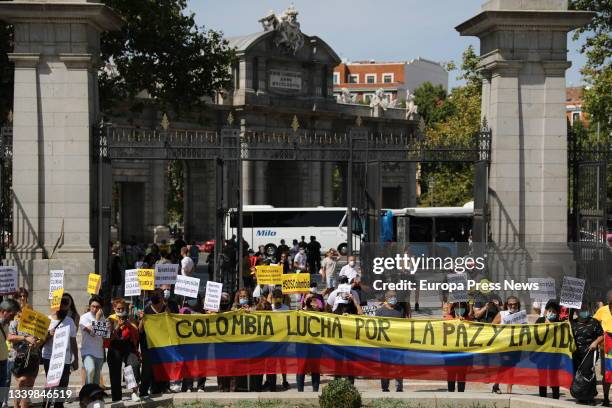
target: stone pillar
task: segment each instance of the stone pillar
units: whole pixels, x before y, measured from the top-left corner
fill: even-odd
[[[252,179],[253,185],[253,189],[254,197],[253,204],[258,205],[265,205],[270,204],[268,196],[268,189],[270,184],[272,185],[271,188],[274,188],[274,183],[269,180],[268,175],[267,166],[268,168],[268,162],[258,161],[253,163],[254,173]]]
[[[513,263],[510,259],[491,268],[503,279],[509,276],[522,281],[528,276],[546,276],[558,278],[565,274],[573,274],[574,267],[571,254],[567,247],[567,134],[565,112],[565,71],[571,64],[567,59],[567,33],[587,23],[592,18],[593,12],[567,11],[567,0],[490,0],[483,5],[480,13],[455,28],[463,35],[480,37],[481,43],[479,68],[484,75],[482,113],[492,131],[492,156],[489,181],[490,228],[493,242],[505,251],[520,250],[522,259],[515,259],[516,269],[508,271],[506,266]]]
[[[94,272],[93,250],[90,245],[91,187],[91,131],[98,119],[97,61],[99,54],[100,31],[120,29],[122,21],[112,10],[100,3],[83,0],[60,1],[54,0],[0,2],[0,20],[13,24],[15,28],[14,52],[9,56],[15,63],[14,133],[13,146],[14,234],[14,247],[9,254],[9,261],[18,265],[23,284],[33,289],[33,304],[45,310],[48,306],[48,269],[65,269],[64,287],[67,292],[72,292],[80,306],[87,296],[82,289],[86,283],[88,273]]]

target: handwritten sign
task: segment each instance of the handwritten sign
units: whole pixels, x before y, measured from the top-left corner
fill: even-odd
[[[456,284],[456,289],[449,293],[449,299],[453,302],[468,302],[469,299],[467,287],[468,286],[467,277],[465,274],[447,274],[447,280],[449,284]]]
[[[18,331],[20,331],[31,335],[39,339],[45,339],[50,325],[50,319],[44,314],[29,308],[25,308],[21,310],[21,315],[18,326]]]
[[[159,287],[162,285],[171,285],[175,284],[179,268],[179,264],[155,264],[155,287]]]
[[[16,266],[0,266],[0,295],[4,295],[11,294],[17,292],[18,286],[18,271]]]
[[[560,298],[560,305],[570,308],[580,309],[582,305],[582,301],[585,285],[585,280],[583,279],[565,276],[563,282]]]
[[[207,281],[205,297],[204,302],[204,309],[207,310],[216,312],[219,311],[221,299],[222,289],[223,285],[220,283],[211,281]]]
[[[137,269],[137,276],[140,287],[143,291],[154,290],[155,288],[155,269]]]
[[[298,273],[294,274],[282,274],[282,291],[284,294],[301,293],[305,293],[310,291],[310,273]]]
[[[140,296],[141,289],[137,277],[137,269],[130,269],[125,271],[125,279],[124,296]]]
[[[87,293],[93,295],[97,295],[99,292],[101,284],[101,276],[97,274],[91,272],[88,276],[88,282]]]
[[[52,295],[51,304],[51,310],[55,310],[56,311],[60,309],[61,302],[63,295],[64,290],[63,288],[59,288],[59,289],[53,291]]]
[[[283,265],[257,265],[256,270],[257,284],[262,285],[282,285]]]
[[[110,326],[110,322],[107,320],[102,320],[98,321],[94,320],[93,322],[92,320],[92,330],[94,335],[97,336],[105,338],[110,338],[111,330]]]
[[[174,292],[176,295],[180,295],[192,298],[197,298],[199,290],[200,280],[199,278],[194,278],[183,275],[178,275],[177,278]]]
[[[528,283],[538,283],[538,289],[530,290],[530,299],[537,300],[543,302],[544,304],[550,299],[556,299],[556,293],[555,280],[552,278],[528,278]]]
[[[53,291],[64,287],[64,270],[51,270],[49,273],[50,278],[49,291],[49,300],[51,300],[53,296]]]
[[[502,314],[502,318],[501,320],[502,324],[526,324],[528,323],[527,318],[527,314],[525,310],[522,310],[512,314],[508,313]]]
[[[374,305],[369,305],[369,304],[365,306],[361,306],[362,311],[364,315],[371,316],[375,316],[376,310],[378,310],[380,306]]]
[[[126,389],[131,390],[133,390],[138,387],[138,385],[135,379],[134,373],[132,367],[133,366],[127,365],[124,368],[124,376],[126,383]]]
[[[70,337],[70,326],[65,326],[55,330],[52,348],[52,354],[50,359],[48,372],[46,380],[46,385],[49,387],[53,387],[58,386],[64,370],[66,355]]]

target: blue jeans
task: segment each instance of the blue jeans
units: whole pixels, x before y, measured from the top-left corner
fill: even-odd
[[[84,370],[85,368],[86,375],[85,384],[99,384],[100,380],[100,375],[104,359],[105,358],[98,358],[90,355],[86,355],[82,357],[83,365]]]

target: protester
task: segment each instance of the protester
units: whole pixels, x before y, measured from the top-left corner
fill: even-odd
[[[321,267],[321,244],[317,241],[315,236],[310,236],[310,242],[308,243],[306,248],[308,268],[311,274],[318,273]]]
[[[288,259],[288,257],[287,253],[281,253],[278,262],[278,264],[283,266],[283,274],[288,274],[292,272],[291,269],[291,265]]]
[[[358,277],[359,271],[358,267],[356,265],[356,261],[355,256],[349,256],[347,259],[347,264],[342,267],[337,277],[343,276],[347,276],[349,283],[351,283]]]
[[[293,268],[296,272],[300,273],[301,272],[306,272],[308,271],[307,260],[306,251],[304,247],[300,247],[298,252],[295,257],[293,261]]]
[[[387,291],[385,295],[385,302],[376,310],[375,315],[381,317],[401,318],[404,317],[404,313],[400,308],[398,304],[397,295],[395,291]],[[383,392],[389,392],[390,379],[386,378],[381,378],[381,387]],[[396,392],[403,392],[403,378],[396,378]]]
[[[6,299],[0,303],[0,332],[2,336],[0,339],[0,401],[3,403],[7,402],[8,398],[8,387],[5,387],[10,375],[8,371],[8,346],[7,348],[8,338],[7,333],[9,324],[21,310],[18,302],[12,299]]]
[[[557,302],[553,300],[549,300],[545,307],[545,316],[538,318],[535,323],[537,324],[550,323],[554,323],[559,322],[560,306]],[[551,387],[553,399],[560,399],[560,387],[556,386]],[[539,393],[540,397],[547,397],[547,386],[539,386]]]
[[[68,309],[67,316],[71,317],[74,322],[78,332],[79,325],[80,321],[80,316],[78,312],[77,313],[76,305],[73,298],[70,293],[64,292],[63,297],[62,299],[66,298],[68,302]]]
[[[69,383],[70,371],[71,367],[74,371],[78,370],[79,365],[78,360],[78,349],[76,337],[77,333],[77,326],[73,318],[69,315],[74,304],[71,300],[71,296],[66,293],[62,297],[59,309],[51,315],[49,317],[51,321],[49,327],[49,332],[42,349],[42,360],[46,376],[50,369],[50,361],[52,354],[53,341],[55,333],[58,329],[65,327],[69,327],[69,332],[70,340],[67,344],[67,348],[65,356],[65,361],[62,375],[57,388],[66,388]],[[64,404],[62,400],[54,400],[54,408],[63,408]]]
[[[338,279],[339,286],[334,290],[330,293],[327,299],[327,305],[328,311],[335,313],[339,305],[348,303],[349,297],[349,293],[351,298],[351,299],[360,305],[360,298],[358,293],[354,289],[350,288],[350,293],[346,291],[347,287],[342,285],[348,285],[349,280],[347,276],[343,276]],[[347,308],[344,305],[343,308]]]
[[[306,311],[315,312],[323,312],[323,300],[321,296],[311,292],[303,297],[302,310]],[[296,373],[296,380],[298,392],[304,392],[306,372]],[[311,380],[312,388],[313,392],[318,392],[320,384],[320,373],[312,372],[311,375]]]
[[[192,260],[194,264],[194,266],[198,265],[199,259],[200,250],[195,241],[193,239],[190,246],[189,247],[189,256]]]
[[[111,253],[109,261],[109,265],[111,282],[111,296],[116,297],[121,295],[123,287],[123,278],[124,270],[122,267],[120,254],[121,248],[119,244],[114,244],[111,249]]]
[[[307,243],[305,240],[305,236],[301,236],[300,238],[301,238],[299,242],[298,243],[298,247],[304,249],[306,249],[308,244]]]
[[[320,272],[322,276],[322,281],[325,282],[326,289],[332,289],[334,286],[334,275],[337,262],[340,256],[338,252],[334,248],[329,248],[325,255],[321,265]]]
[[[127,302],[121,298],[113,300],[113,305],[114,313],[109,318],[113,325],[109,344],[107,357],[111,386],[112,402],[122,401],[122,372],[123,365],[127,366],[131,366],[137,383],[140,382],[140,359],[138,350],[139,342],[139,334],[138,327],[130,320],[127,307]],[[140,399],[134,388],[131,395],[132,401],[139,401]]]
[[[596,357],[596,352],[600,344],[603,342],[604,336],[603,330],[600,323],[590,315],[589,306],[586,302],[583,302],[577,318],[571,321],[572,330],[576,347],[573,356],[573,360],[574,372],[580,372],[586,377],[591,376],[594,372],[594,365]],[[593,400],[578,401],[583,404],[593,404]],[[593,381],[592,386],[594,391],[596,386],[596,381]]]
[[[280,259],[282,254],[286,254],[286,257],[290,250],[289,246],[287,246],[284,239],[280,239],[280,245],[277,247],[275,255],[276,261],[280,263]]]
[[[292,246],[289,252],[291,263],[295,258],[295,257],[299,251],[300,247],[298,242],[295,238],[292,242]]]
[[[206,377],[199,377],[197,378],[183,378],[180,390],[182,392],[204,392],[205,387]],[[187,298],[183,306],[179,311],[180,314],[190,314],[203,313],[199,297],[197,298]]]
[[[600,322],[604,333],[612,333],[612,290],[607,292],[607,305],[602,306],[598,309],[593,317]],[[603,402],[604,406],[610,406],[609,397],[610,384],[605,379],[605,364],[601,364],[602,380],[602,384],[603,388],[604,398]],[[605,350],[602,349],[602,350],[605,356]]]
[[[188,249],[185,245],[180,249],[181,261],[181,273],[182,275],[191,277],[193,275],[194,269],[194,261],[189,257],[188,253]]]
[[[97,384],[85,384],[79,392],[79,408],[104,408],[104,397],[107,395],[101,387]]]
[[[165,390],[166,382],[158,382],[153,379],[153,369],[151,360],[151,356],[149,356],[145,330],[144,325],[144,315],[153,315],[168,312],[162,290],[158,288],[151,292],[150,299],[150,303],[144,310],[139,313],[140,320],[139,324],[140,340],[140,345],[142,356],[142,373],[140,385],[140,398],[149,397],[149,390],[153,395],[160,394]]]
[[[94,334],[93,325],[94,321],[98,322],[103,321],[104,316],[102,308],[103,302],[101,297],[94,295],[89,299],[89,311],[82,316],[80,320],[79,326],[82,332],[81,351],[82,360],[86,375],[85,384],[99,384],[100,380],[100,375],[104,361],[104,352],[103,337]]]
[[[447,370],[448,378],[447,380],[448,392],[454,392],[456,388],[458,392],[464,392],[465,388],[466,370],[464,366],[460,366],[456,367],[451,365],[447,365]],[[472,320],[471,316],[471,311],[468,303],[464,302],[453,302],[451,305],[446,316],[443,317],[446,319],[453,319],[469,321]],[[463,365],[468,363],[464,362]]]

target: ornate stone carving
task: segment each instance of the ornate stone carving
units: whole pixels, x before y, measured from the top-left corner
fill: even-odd
[[[379,107],[385,110],[389,107],[389,103],[388,101],[384,96],[384,90],[381,88],[379,88],[371,99],[370,102],[370,107],[375,108],[379,108]]]
[[[354,97],[347,88],[342,88],[341,91],[338,102],[340,103],[349,104],[353,104],[354,102]]]
[[[292,5],[281,14],[277,16],[273,10],[259,20],[263,27],[264,31],[276,31],[274,42],[276,46],[281,48],[288,53],[296,54],[304,45],[304,36],[301,31],[299,22],[297,20],[297,15],[299,14],[295,8]]]
[[[415,104],[414,99],[414,94],[407,90],[406,103],[406,119],[409,120],[416,120],[418,112],[418,106]]]

